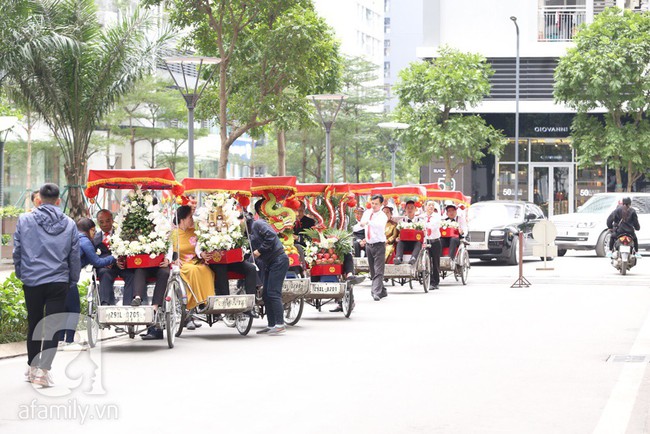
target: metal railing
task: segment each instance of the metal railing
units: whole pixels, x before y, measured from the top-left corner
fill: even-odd
[[[539,32],[538,41],[561,42],[566,42],[571,41],[577,32],[580,25],[586,22],[586,7],[546,7],[539,9],[538,22]]]

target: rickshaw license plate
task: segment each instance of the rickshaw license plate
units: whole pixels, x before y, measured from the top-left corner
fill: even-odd
[[[306,293],[309,291],[310,283],[309,279],[285,279],[282,290],[283,293],[287,293],[301,295]]]
[[[250,307],[251,303],[247,296],[218,296],[214,297],[210,297],[211,305],[211,310],[228,310],[239,309],[244,310]]]
[[[149,323],[153,321],[153,308],[149,307],[98,307],[98,319],[100,323],[126,324],[133,323]]]
[[[334,282],[323,282],[321,283],[311,283],[310,294],[329,294],[336,295],[342,293],[342,288],[345,284]]]

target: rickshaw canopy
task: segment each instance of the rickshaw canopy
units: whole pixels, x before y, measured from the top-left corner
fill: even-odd
[[[87,187],[85,193],[88,198],[94,198],[98,193],[99,188],[114,189],[133,189],[138,187],[143,189],[154,190],[171,190],[174,195],[182,195],[184,186],[176,180],[173,173],[168,167],[164,169],[122,170],[109,169],[101,170],[90,169],[87,180]]]
[[[370,195],[380,194],[385,197],[389,198],[410,197],[416,197],[419,199],[425,199],[427,196],[427,191],[425,187],[418,185],[404,185],[406,186],[386,187],[372,188]]]
[[[203,192],[212,193],[228,193],[240,196],[251,196],[252,179],[228,179],[206,178],[185,178],[182,182],[185,189],[185,193]]]
[[[427,193],[427,199],[441,201],[450,201],[460,205],[463,205],[468,208],[471,202],[471,197],[465,196],[462,192],[458,191],[440,190],[429,190]]]
[[[349,192],[350,192],[356,195],[370,195],[373,188],[391,187],[393,183],[389,182],[380,182],[378,183],[348,183]]]
[[[250,178],[252,182],[251,188],[251,192],[258,195],[273,194],[277,200],[282,200],[295,195],[297,188],[296,176],[276,176],[274,177],[268,177]]]

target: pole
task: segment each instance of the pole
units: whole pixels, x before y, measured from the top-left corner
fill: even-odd
[[[331,183],[331,167],[330,152],[331,154],[330,145],[330,133],[331,125],[327,123],[323,123],[326,131],[326,150],[325,148],[326,154],[325,156],[326,160],[326,164],[325,183]]]
[[[192,178],[194,175],[194,105],[188,105],[188,160],[189,158],[188,167],[188,177]]]
[[[516,28],[516,60],[515,83],[515,166],[514,199],[515,201],[519,199],[519,156],[519,111],[520,65],[519,42],[520,42],[519,29],[516,17],[511,17]]]

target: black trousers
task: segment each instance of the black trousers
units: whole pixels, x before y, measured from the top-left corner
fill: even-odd
[[[432,285],[439,285],[440,281],[440,261],[442,246],[439,238],[434,240],[427,240],[427,247],[429,251],[430,261],[431,266],[430,283]]]
[[[460,238],[458,237],[444,237],[440,239],[441,241],[441,247],[447,247],[449,248],[449,252],[447,256],[452,257],[450,258],[455,258],[456,253],[460,244]]]
[[[28,354],[28,364],[33,367],[50,370],[57,349],[59,332],[65,329],[65,304],[67,292],[70,286],[68,282],[51,283],[35,286],[23,286],[28,320],[27,348]]]
[[[156,279],[152,302],[151,304],[159,306],[162,304],[168,281],[170,273],[169,267],[152,267],[148,268],[138,268],[134,270],[133,281],[133,297],[140,296],[143,300],[147,295],[147,278],[154,278]],[[127,302],[125,289],[125,305],[130,304],[131,299]]]
[[[256,294],[257,275],[257,271],[254,264],[247,261],[228,264],[210,264],[209,267],[215,272],[215,289],[216,295],[230,295],[227,271],[239,273],[244,275],[244,285],[246,294]]]
[[[96,271],[99,282],[100,303],[103,304],[115,305],[114,286],[115,279],[119,276],[124,280],[123,305],[129,305],[134,295],[133,284],[134,270],[130,269],[121,269],[114,265],[109,268],[107,267],[97,268]]]
[[[417,258],[422,247],[422,243],[418,241],[401,241],[401,240],[397,243],[396,254],[395,259],[403,260],[404,251],[411,251],[411,258]]]

